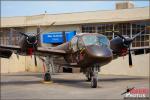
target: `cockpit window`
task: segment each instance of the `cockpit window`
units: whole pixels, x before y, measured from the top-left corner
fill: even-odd
[[[97,36],[100,44],[109,46],[110,44],[110,43],[107,37],[105,36]]]
[[[100,45],[105,46],[103,45],[108,46],[109,44],[109,40],[107,39],[108,38],[102,35],[86,35],[82,37],[83,41],[86,46],[89,45]]]
[[[78,50],[77,45],[78,38],[76,37],[74,37],[71,41],[71,47],[74,52],[76,52]]]

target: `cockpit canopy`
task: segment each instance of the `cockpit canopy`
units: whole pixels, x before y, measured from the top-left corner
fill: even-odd
[[[106,36],[102,35],[85,35],[81,37],[83,38],[82,39],[85,45],[85,46],[92,45],[96,45],[105,46],[109,46],[110,44],[110,43]]]
[[[95,45],[96,45],[108,47],[110,44],[110,43],[107,37],[103,35],[96,33],[98,34],[93,34],[95,33],[91,34],[81,34],[77,35],[71,40],[70,45],[70,49],[71,49],[75,52],[84,48],[86,47],[84,46]]]

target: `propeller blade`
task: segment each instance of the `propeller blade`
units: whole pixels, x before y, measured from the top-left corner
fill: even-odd
[[[130,46],[129,48],[128,54],[129,58],[129,66],[132,66],[132,57],[130,49]]]
[[[117,33],[115,33],[115,34],[126,41],[127,41],[125,37]]]
[[[20,34],[25,36],[28,37],[30,37],[26,34],[21,32],[19,32]]]
[[[37,66],[37,61],[35,53],[34,54],[34,58],[35,66]]]
[[[40,26],[38,26],[37,29],[37,35],[40,34]]]
[[[34,59],[35,66],[37,66],[37,62],[35,50],[36,50],[36,48],[33,44],[33,47]]]
[[[39,25],[37,28],[37,32],[36,36],[37,38],[37,42],[38,46],[41,46],[41,42],[40,35],[41,30]]]
[[[137,36],[142,35],[140,34],[146,30],[142,30],[142,31],[136,34],[132,39],[133,41]]]

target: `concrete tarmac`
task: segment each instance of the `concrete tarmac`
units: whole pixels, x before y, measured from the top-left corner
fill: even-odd
[[[79,73],[59,73],[52,76],[52,78],[53,82],[49,83],[43,83],[42,74],[40,73],[33,73],[25,72],[23,73],[3,74],[1,74],[1,99],[20,99],[18,100],[25,99],[123,99],[125,95],[121,95],[121,93],[125,92],[127,88],[127,87],[144,88],[149,88],[149,78],[147,77],[122,76],[114,75],[101,75],[100,73],[99,77],[98,88],[91,88],[90,86],[90,82],[84,81],[87,79],[86,78],[83,74]]]

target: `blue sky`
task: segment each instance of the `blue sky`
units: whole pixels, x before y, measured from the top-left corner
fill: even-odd
[[[91,11],[100,10],[114,10],[115,8],[115,3],[119,1],[1,1],[1,15],[2,17],[19,16],[28,16],[32,15],[43,14],[46,10],[48,14],[64,13],[73,12]],[[149,2],[148,0],[142,1],[143,0],[139,1],[133,1],[133,2],[135,5],[135,7],[142,7],[149,6]]]

